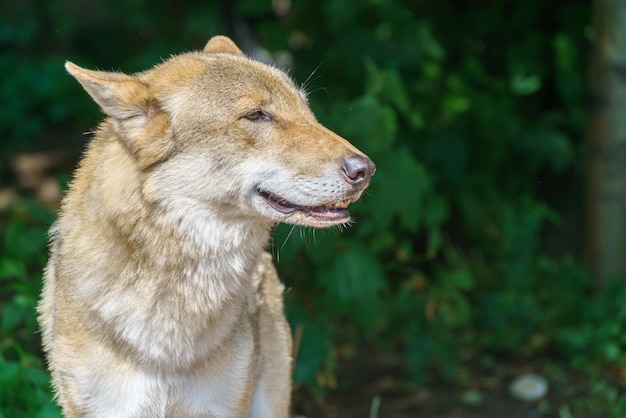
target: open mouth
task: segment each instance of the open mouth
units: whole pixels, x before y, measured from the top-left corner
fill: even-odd
[[[300,212],[307,216],[321,220],[332,221],[346,220],[350,216],[347,207],[351,202],[350,198],[339,202],[335,202],[317,206],[303,206],[295,204],[279,196],[269,192],[257,189],[257,193],[274,209],[279,212],[287,215],[296,212]]]

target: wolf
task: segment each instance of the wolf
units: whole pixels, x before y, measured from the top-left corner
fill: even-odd
[[[83,155],[50,233],[50,257],[44,273],[44,285],[38,309],[44,348],[57,399],[67,417],[215,417],[283,418],[289,415],[293,340],[283,312],[283,288],[266,248],[272,228],[279,222],[316,227],[327,227],[349,223],[348,205],[360,198],[376,168],[373,162],[350,143],[320,124],[311,112],[305,93],[282,70],[246,57],[230,38],[218,36],[211,38],[203,50],[175,56],[149,70],[134,75],[87,70],[67,61],[66,68],[106,114]]]

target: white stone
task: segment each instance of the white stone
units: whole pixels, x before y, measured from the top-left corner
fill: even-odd
[[[519,376],[513,380],[509,386],[509,393],[516,398],[528,402],[533,402],[541,399],[548,393],[548,384],[545,378],[539,375],[531,373],[527,373]]]

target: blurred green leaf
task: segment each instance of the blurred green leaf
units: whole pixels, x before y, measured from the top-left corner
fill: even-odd
[[[529,95],[537,92],[541,88],[542,84],[541,79],[536,75],[532,74],[528,75],[524,74],[513,74],[511,81],[511,89],[514,94],[521,95]]]
[[[7,384],[17,379],[22,370],[19,364],[15,362],[4,363],[0,364],[0,383],[8,386]]]
[[[351,242],[344,251],[336,254],[332,268],[327,271],[323,270],[319,279],[320,283],[324,286],[334,299],[343,304],[352,318],[365,325],[371,325],[373,321],[381,316],[382,310],[382,297],[388,290],[385,277],[378,261],[369,250],[358,242]]]
[[[23,321],[25,317],[29,312],[25,310],[23,305],[18,298],[14,298],[6,304],[2,310],[2,319],[0,325],[2,332],[8,332],[10,331]]]
[[[22,259],[13,259],[8,257],[6,258],[0,258],[0,280],[8,280],[6,279],[15,280],[25,280],[27,276],[26,267]]]
[[[331,343],[326,332],[315,324],[314,322],[305,320],[305,322],[298,322],[297,326],[301,327],[302,332],[300,343],[298,347],[298,355],[296,359],[294,375],[294,382],[299,383],[308,383],[312,388],[319,387],[317,377],[319,373],[327,369],[326,365],[330,362]]]
[[[459,268],[454,270],[447,272],[441,275],[441,282],[447,287],[454,289],[465,290],[463,291],[471,290],[474,284],[474,282],[470,272],[465,268]]]
[[[8,226],[6,232],[4,244],[7,252],[28,260],[35,255],[44,252],[47,245],[47,232],[46,228],[40,227],[31,227],[23,223],[15,223]]]
[[[396,217],[400,221],[400,225],[410,231],[415,231],[424,214],[423,203],[427,195],[431,190],[431,184],[429,176],[424,167],[420,164],[404,149],[391,151],[380,157],[377,162],[378,170],[372,181],[367,204],[381,229],[388,227]]]
[[[365,60],[365,66],[367,73],[366,86],[368,90],[368,95],[381,98],[383,102],[394,106],[401,112],[406,114],[410,112],[410,103],[406,88],[398,71],[392,68],[384,69],[380,69],[371,59]]]
[[[338,113],[335,114],[335,120],[341,134],[352,142],[358,142],[363,151],[372,156],[378,155],[388,149],[394,141],[398,126],[395,112],[390,107],[382,105],[374,96],[366,95],[353,102],[346,105],[342,108],[338,108]]]
[[[554,130],[535,128],[522,137],[519,147],[528,156],[527,159],[532,166],[534,171],[546,166],[557,172],[562,172],[572,161],[574,157],[574,152],[570,140],[562,133]]]

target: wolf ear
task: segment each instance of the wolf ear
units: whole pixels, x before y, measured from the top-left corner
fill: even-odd
[[[148,115],[155,112],[150,107],[156,106],[156,101],[151,95],[146,85],[135,77],[120,73],[105,72],[88,70],[80,67],[68,61],[65,65],[66,70],[77,80],[107,115],[118,120],[124,120],[135,116]]]
[[[243,53],[231,39],[225,36],[219,35],[213,37],[209,40],[204,48],[204,53],[225,53],[237,55],[244,55]]]
[[[169,116],[161,108],[158,101],[150,91],[149,86],[137,78],[121,73],[102,72],[84,69],[68,61],[64,67],[84,88],[108,116],[112,118],[113,126],[119,135],[119,138],[133,154],[137,157],[140,167],[145,168],[165,159],[174,150],[174,141],[170,140],[171,133]]]

